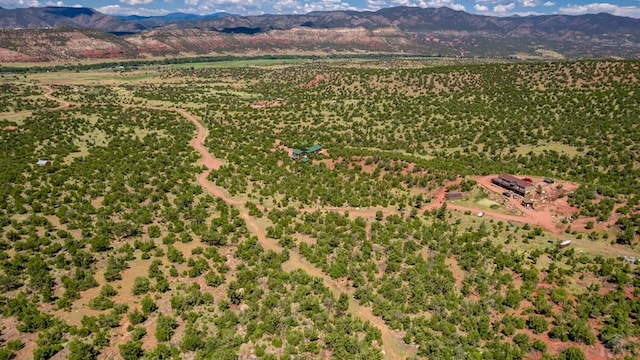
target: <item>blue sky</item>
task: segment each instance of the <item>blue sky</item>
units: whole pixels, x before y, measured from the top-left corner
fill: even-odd
[[[542,14],[565,14],[574,15],[604,12],[627,17],[640,18],[640,0],[611,0],[607,2],[599,2],[592,0],[0,0],[0,7],[9,8],[40,6],[81,6],[94,8],[103,13],[115,15],[162,15],[173,12],[182,12],[200,14],[208,14],[218,12],[226,12],[243,15],[308,13],[312,11],[331,10],[376,10],[383,8],[396,6],[447,7],[476,14],[498,16]]]

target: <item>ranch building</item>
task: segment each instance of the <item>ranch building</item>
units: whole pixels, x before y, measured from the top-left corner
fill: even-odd
[[[291,158],[295,160],[296,159],[300,158],[304,153],[304,151],[299,149],[295,149],[292,151],[292,155]]]
[[[445,193],[445,199],[448,200],[458,200],[463,199],[463,194],[458,192],[449,192]]]
[[[528,208],[533,208],[535,203],[536,202],[532,199],[524,199],[521,203],[523,207]]]
[[[493,183],[505,189],[512,191],[517,194],[523,196],[528,194],[535,189],[533,184],[522,179],[517,178],[511,175],[506,174],[502,174],[497,177],[492,179]]]
[[[310,147],[306,149],[306,153],[309,154],[316,153],[322,150],[322,148],[320,145],[316,144],[315,144]]]

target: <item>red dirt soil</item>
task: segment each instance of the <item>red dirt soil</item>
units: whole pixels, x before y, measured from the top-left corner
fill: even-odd
[[[250,232],[257,236],[259,242],[265,249],[279,252],[283,250],[275,240],[267,238],[265,230],[248,214],[248,210],[243,206],[242,202],[230,196],[221,188],[208,181],[207,177],[212,170],[221,167],[224,162],[213,158],[204,146],[203,142],[207,135],[207,131],[194,116],[186,111],[177,109],[183,115],[197,126],[199,132],[192,142],[192,146],[202,155],[202,163],[207,169],[197,177],[198,183],[213,195],[221,198],[228,204],[237,207],[240,211],[240,215],[245,221]],[[381,331],[383,341],[382,348],[386,359],[400,359],[409,356],[415,352],[414,348],[405,344],[402,338],[401,334],[388,328],[381,318],[374,316],[371,309],[360,305],[352,299],[349,305],[349,310],[352,314],[370,322]],[[288,271],[300,269],[313,276],[321,278],[324,284],[337,296],[346,290],[346,286],[340,286],[338,282],[325,274],[303,258],[297,252],[291,251],[289,261],[283,265],[283,270]]]
[[[601,360],[623,358],[619,356],[616,356],[608,350],[598,341],[593,345],[587,346],[583,344],[570,341],[565,342],[551,338],[545,333],[537,335],[533,333],[530,329],[517,330],[518,333],[523,333],[527,335],[531,341],[539,339],[547,345],[547,353],[555,355],[569,347],[575,347],[581,349],[588,360]],[[537,355],[525,357],[527,359],[539,359],[539,353],[535,354]]]
[[[563,232],[566,226],[559,221],[579,210],[566,204],[566,197],[559,197],[560,190],[567,193],[576,189],[576,184],[561,182],[562,190],[555,185],[546,184],[539,179],[534,179],[534,184],[542,186],[544,193],[537,198],[536,209],[525,209],[521,207],[518,200],[512,198],[508,199],[509,204],[523,210],[524,216],[511,215],[482,210],[486,216],[501,220],[523,223],[539,226],[555,234]],[[245,221],[250,232],[257,236],[260,243],[265,249],[279,252],[283,249],[272,239],[267,238],[265,230],[250,216],[240,200],[233,198],[223,189],[208,181],[210,172],[223,166],[224,162],[215,158],[208,152],[203,143],[208,133],[195,116],[182,109],[168,109],[177,112],[193,123],[199,132],[190,144],[202,155],[201,164],[207,169],[197,176],[198,183],[214,196],[222,198],[227,204],[238,207],[240,215]],[[364,307],[351,300],[349,310],[355,315],[369,321],[382,331],[384,353],[386,358],[394,359],[415,354],[415,348],[405,345],[399,333],[389,329],[381,319],[373,315],[370,308]],[[311,275],[321,278],[326,286],[336,295],[345,292],[350,293],[354,290],[344,281],[332,279],[302,257],[297,252],[291,251],[289,261],[282,265],[285,272],[301,269]],[[563,342],[551,339],[546,334],[536,335],[527,330],[523,330],[532,339],[540,339],[546,343],[549,353],[556,354],[569,346],[576,346],[583,350],[588,359],[607,359],[615,357],[599,343],[589,347],[569,342]],[[374,218],[377,211],[382,211],[385,216],[399,213],[393,209],[375,208],[364,209],[343,207],[312,207],[300,211],[323,211],[348,212],[350,216],[359,216],[367,218]],[[432,201],[423,207],[424,212],[435,209],[444,204],[447,185],[459,184],[463,179],[459,178],[450,182],[434,192]],[[475,178],[477,182],[489,192],[500,194],[505,190],[492,184],[491,179],[497,175],[490,175]],[[68,102],[55,98],[51,95],[53,91],[50,87],[46,87],[48,91],[45,96],[60,103],[60,109],[71,106]],[[446,208],[461,211],[478,211],[474,208],[448,203]],[[591,219],[582,218],[571,225],[579,228]],[[291,150],[276,141],[275,147],[289,152]],[[320,75],[313,80],[312,86],[324,79]],[[603,227],[613,223],[614,219],[598,225]],[[456,282],[461,282],[461,274],[457,272]],[[536,359],[536,355],[530,354],[529,359]],[[412,167],[402,171],[412,171]],[[545,284],[539,284],[542,288]],[[519,280],[516,275],[515,280]]]
[[[50,110],[56,110],[61,109],[68,108],[72,105],[71,104],[63,99],[55,97],[53,97],[53,89],[49,86],[48,85],[44,87],[47,91],[45,92],[43,96],[48,99],[59,103],[60,105],[56,108]]]
[[[251,106],[252,108],[257,109],[261,109],[269,107],[276,107],[281,105],[283,101],[279,100],[269,100],[271,101],[263,100],[259,100],[261,101],[254,102]]]
[[[577,209],[569,206],[566,202],[566,198],[561,198],[540,205],[536,205],[536,209],[526,209],[520,205],[520,200],[509,198],[507,201],[511,208],[517,208],[523,212],[524,216],[513,215],[483,210],[484,215],[500,220],[522,223],[538,226],[555,234],[559,234],[563,232],[567,225],[561,223],[562,219],[578,211]],[[491,181],[497,175],[487,175],[475,179],[485,190],[492,193],[500,194],[505,190],[491,183]],[[478,209],[449,203],[446,208],[463,211],[475,211]],[[572,191],[569,189],[575,189],[576,185],[567,183],[562,187],[567,191]]]
[[[305,84],[304,83],[304,87],[309,88],[313,87],[320,83],[321,81],[325,80],[325,77],[322,75],[317,75],[315,78]]]
[[[480,185],[489,193],[505,199],[507,208],[520,214],[507,214],[455,204],[451,202],[447,203],[447,209],[460,211],[483,212],[485,216],[500,220],[522,224],[527,224],[540,227],[556,235],[562,235],[569,224],[562,223],[562,220],[578,212],[578,209],[568,204],[566,194],[576,189],[578,185],[568,182],[558,181],[554,184],[546,184],[540,179],[533,178],[533,183],[542,187],[543,194],[531,194],[536,200],[535,209],[525,208],[521,205],[521,199],[507,198],[501,194],[506,190],[495,185],[490,181],[498,175],[488,175],[474,178]],[[322,208],[318,207],[299,209],[306,212],[321,211],[349,212],[349,216],[361,216],[367,218],[374,218],[376,211],[382,211],[384,215],[399,214],[394,210],[379,208],[365,208],[333,207]],[[444,203],[447,187],[453,185],[460,184],[463,179],[458,177],[456,180],[445,183],[441,188],[432,193],[432,200],[423,206],[422,211],[430,211],[440,207]],[[584,231],[591,231],[584,228],[587,222],[596,219],[584,217],[574,221],[571,225],[573,230]],[[595,230],[603,229],[616,223],[617,217],[612,214],[612,218],[606,222],[596,224]],[[331,160],[324,163],[330,168],[336,166]],[[561,189],[557,189],[557,185],[562,185]]]

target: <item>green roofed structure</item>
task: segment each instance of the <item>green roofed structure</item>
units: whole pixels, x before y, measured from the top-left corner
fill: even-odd
[[[309,162],[311,159],[307,157],[303,157],[301,161],[304,163]]]
[[[294,149],[292,152],[292,159],[297,159],[302,156],[305,152],[305,151],[298,149]]]
[[[316,144],[315,144],[310,147],[306,149],[306,153],[311,154],[309,153],[314,153],[318,152],[323,149],[322,148],[320,145]]]

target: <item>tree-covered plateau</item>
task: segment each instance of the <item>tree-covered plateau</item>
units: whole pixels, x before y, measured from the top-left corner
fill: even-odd
[[[143,359],[174,358],[352,359],[419,358],[526,359],[639,358],[640,270],[635,262],[640,234],[639,174],[640,61],[602,61],[442,65],[426,59],[345,59],[273,66],[214,68],[149,64],[125,76],[95,69],[0,78],[0,139],[0,358]],[[542,228],[451,209],[431,197],[444,186],[460,192],[480,191],[476,176],[501,173],[554,178],[580,185],[566,197],[577,218],[593,220],[584,229],[566,228],[577,243],[561,249]],[[206,128],[205,148],[222,166],[202,164],[194,120]],[[292,149],[306,149],[316,143],[323,148],[303,161],[290,158]]]

